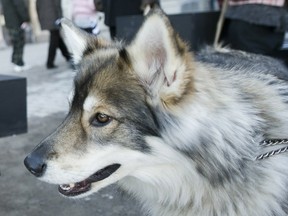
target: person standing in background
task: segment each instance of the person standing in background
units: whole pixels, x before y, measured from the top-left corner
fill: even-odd
[[[61,0],[61,5],[63,13],[63,17],[67,18],[73,21],[74,24],[78,27],[84,30],[89,33],[91,33],[95,35],[99,35],[100,31],[98,24],[97,9],[95,4],[95,0]]]
[[[14,71],[18,72],[26,70],[30,68],[29,66],[25,65],[23,60],[23,56],[25,41],[25,29],[28,28],[30,20],[29,14],[27,6],[24,1],[25,0],[1,0],[2,3],[3,13],[5,21],[5,25],[8,31],[11,41],[13,48],[12,58],[11,60],[14,65]]]
[[[142,0],[141,3],[141,10],[143,11],[143,15],[147,15],[151,9],[157,6],[160,7],[160,5],[159,0]]]
[[[285,0],[228,0],[228,7],[225,15],[226,19],[223,31],[222,38],[231,48],[259,54],[261,54],[279,58],[283,60],[288,65],[288,50],[281,50],[281,47],[284,41],[285,32],[288,32],[288,14],[287,1],[285,6]]]
[[[72,15],[74,24],[89,33],[93,33],[93,34],[97,35],[101,32],[97,24],[97,14],[96,7],[94,3],[94,0],[72,0],[73,6],[73,11]]]
[[[48,53],[48,57],[46,67],[47,65],[47,69],[53,69],[57,67],[54,63],[55,58],[56,56],[57,48],[59,48],[64,58],[69,62],[71,58],[67,48],[62,38],[60,33],[59,26],[57,23],[62,17],[61,0],[37,0],[36,3],[36,7],[38,15],[38,17],[41,27],[42,30],[49,30],[50,32],[50,37]]]
[[[105,15],[105,23],[109,28],[112,41],[115,37],[117,32],[116,27],[116,18],[119,16],[137,15],[141,15],[142,13],[141,8],[142,0],[102,0],[103,10],[103,11]]]

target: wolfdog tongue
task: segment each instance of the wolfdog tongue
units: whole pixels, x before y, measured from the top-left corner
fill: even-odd
[[[85,180],[77,183],[71,184],[65,184],[59,185],[58,190],[60,193],[66,196],[76,196],[80,194],[84,193],[90,190],[91,188],[91,183],[95,182],[100,181],[108,177],[118,169],[121,165],[119,164],[112,164],[98,171],[89,177]]]
[[[73,184],[67,184],[61,185],[58,187],[58,191],[62,194],[66,196],[75,196],[86,192],[90,190],[91,186],[91,183],[90,183],[85,180],[84,181]]]
[[[119,164],[113,164],[111,165],[110,165],[98,171],[94,174],[90,176],[87,180],[89,182],[95,182],[100,181],[108,177],[118,169],[121,165]]]

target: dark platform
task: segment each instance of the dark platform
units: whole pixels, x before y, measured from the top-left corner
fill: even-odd
[[[168,16],[172,24],[175,29],[184,40],[189,43],[192,50],[198,50],[205,45],[212,45],[215,35],[219,12],[203,12],[199,13],[195,13],[172,15]],[[116,38],[123,40],[127,42],[131,41],[140,27],[145,17],[137,15],[132,16],[127,16],[117,17],[116,22]]]
[[[27,131],[27,113],[26,98],[27,94],[26,89],[26,78],[11,76],[4,75],[0,75],[0,137],[7,136],[15,134],[26,133]]]

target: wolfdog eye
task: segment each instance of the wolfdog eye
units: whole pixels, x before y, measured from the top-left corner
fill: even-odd
[[[104,126],[111,122],[112,118],[109,116],[105,114],[101,113],[96,113],[96,114],[92,120],[91,123],[91,125],[98,127]]]

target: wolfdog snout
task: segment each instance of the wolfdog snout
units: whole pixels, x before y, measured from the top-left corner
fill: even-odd
[[[29,171],[34,175],[37,177],[41,177],[45,172],[47,165],[46,166],[47,152],[47,147],[44,146],[46,145],[40,144],[25,158],[24,163],[24,164]]]

